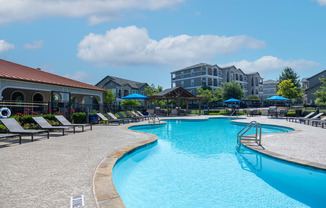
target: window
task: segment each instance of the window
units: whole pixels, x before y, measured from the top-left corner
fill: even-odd
[[[234,79],[234,74],[235,73],[231,72],[231,81],[235,80]]]
[[[184,72],[182,70],[181,74],[181,78],[185,77],[184,76]]]
[[[222,77],[222,70],[219,70],[219,76]]]
[[[194,79],[191,79],[191,86],[194,86]]]
[[[244,77],[244,81],[247,81],[247,77],[245,75]]]
[[[254,86],[254,78],[252,76],[251,83],[252,81],[252,86]]]
[[[191,69],[191,76],[194,76],[194,69]]]
[[[231,81],[230,80],[229,76],[229,72],[226,73],[227,78],[227,82]]]
[[[24,101],[24,97],[23,93],[19,92],[14,92],[12,95],[12,100],[15,101]]]
[[[214,79],[214,86],[218,86],[218,82],[217,79]]]
[[[243,81],[243,77],[244,76],[240,75],[240,81]]]
[[[181,81],[181,87],[184,87],[184,81]]]
[[[238,74],[236,74],[236,80],[238,80]]]

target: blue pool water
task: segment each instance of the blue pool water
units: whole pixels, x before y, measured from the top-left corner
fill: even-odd
[[[144,207],[176,207],[180,208],[203,207],[209,208],[214,207],[326,207],[326,173],[317,169],[307,168],[278,160],[256,153],[246,148],[242,148],[240,152],[236,152],[236,135],[244,126],[232,124],[229,119],[210,119],[201,121],[195,120],[168,120],[167,124],[152,126],[142,126],[134,127],[130,129],[159,135],[158,141],[151,145],[141,148],[122,158],[115,166],[113,172],[113,181],[118,192],[127,208]],[[263,126],[263,133],[278,133],[292,131],[292,129],[270,126]]]

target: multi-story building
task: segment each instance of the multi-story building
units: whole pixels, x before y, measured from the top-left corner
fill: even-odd
[[[245,94],[245,97],[249,95],[256,95],[262,98],[263,96],[263,80],[258,72],[246,74],[240,69],[238,69],[234,66],[224,67],[220,67],[216,65],[211,65],[203,63],[195,65],[178,70],[171,73],[171,87],[175,87],[180,86],[188,90],[193,94],[197,95],[197,88],[204,86],[208,86],[213,89],[217,89],[221,87],[223,82],[230,82],[235,81],[239,83],[243,89]]]
[[[316,91],[320,89],[321,85],[320,78],[325,77],[326,79],[326,70],[323,71],[309,78],[303,78],[302,81],[302,87],[304,94],[303,99],[303,103],[306,104],[315,104],[315,101],[316,97],[314,94]]]
[[[115,104],[118,105],[123,101],[121,98],[130,94],[136,93],[144,95],[144,91],[148,84],[129,80],[111,76],[106,76],[106,77],[96,84],[96,86],[103,88],[107,90],[110,89],[114,92],[115,96]]]
[[[264,80],[263,87],[263,98],[264,100],[271,96],[273,96],[277,95],[276,91],[276,87],[278,83],[276,80],[266,80],[265,82]]]

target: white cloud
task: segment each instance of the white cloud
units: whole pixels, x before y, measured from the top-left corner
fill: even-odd
[[[326,5],[326,0],[313,0],[316,1],[321,5]]]
[[[233,65],[238,68],[240,68],[246,72],[265,72],[274,70],[278,70],[280,71],[284,69],[286,67],[290,67],[296,70],[296,71],[314,69],[312,68],[318,67],[321,65],[320,64],[316,62],[302,59],[294,60],[283,60],[276,57],[270,56],[264,56],[252,62],[245,60],[244,60],[237,62],[232,62],[224,65],[224,66],[228,66]]]
[[[43,47],[43,42],[45,41],[41,40],[39,41],[33,41],[32,43],[28,43],[24,45],[24,48],[27,49],[31,50],[41,48]]]
[[[88,77],[89,79],[89,74],[85,73],[87,72],[82,71],[78,71],[72,74],[68,74],[64,75],[66,77],[74,80],[83,81],[81,82],[87,81]]]
[[[161,1],[153,0],[62,0],[58,1],[50,0],[0,0],[0,24],[5,23],[19,21],[27,21],[44,17],[70,17],[74,18],[87,17],[89,18],[89,23],[93,24],[97,22],[106,21],[116,17],[118,12],[124,9],[142,9],[155,10],[163,8],[171,7],[185,0],[159,0]]]
[[[245,48],[256,49],[262,48],[266,46],[264,42],[244,35],[227,37],[214,35],[188,36],[188,35],[170,36],[157,41],[150,38],[146,29],[133,26],[123,28],[121,27],[106,32],[106,34],[89,34],[79,43],[77,56],[83,60],[96,63],[102,65],[136,65],[151,64],[174,65],[207,61],[212,60],[217,54],[228,54]]]
[[[0,53],[2,53],[2,52],[14,49],[14,45],[9,43],[4,40],[0,40]]]

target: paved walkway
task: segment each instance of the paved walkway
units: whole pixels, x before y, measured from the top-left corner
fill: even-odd
[[[42,136],[36,136],[34,142],[30,142],[29,137],[24,137],[22,145],[19,145],[15,139],[1,140],[0,145],[0,207],[66,207],[70,207],[70,197],[77,195],[84,195],[85,199],[85,207],[96,207],[93,195],[92,184],[94,171],[103,158],[124,146],[146,140],[149,136],[121,129],[123,125],[119,126],[114,126],[94,126],[93,131],[88,130],[83,133],[69,134],[65,136],[60,136],[60,133],[52,133],[49,140]],[[262,140],[262,144],[265,149],[282,155],[312,162],[326,165],[326,129],[318,128],[301,124],[296,124],[279,119],[269,119],[265,117],[254,117],[247,120],[256,120],[263,123],[288,126],[296,129],[298,131],[284,134],[264,135]],[[189,118],[207,118],[204,116],[188,117]]]

